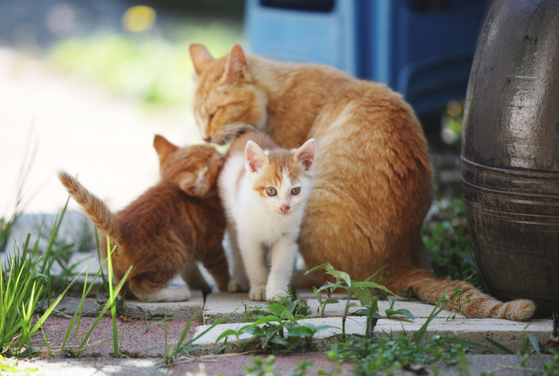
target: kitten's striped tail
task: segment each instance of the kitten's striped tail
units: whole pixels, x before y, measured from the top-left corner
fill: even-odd
[[[458,288],[463,292],[460,298],[455,299],[450,305],[453,309],[459,309],[459,304],[470,300],[471,302],[462,305],[461,310],[466,316],[473,318],[495,318],[521,321],[529,319],[535,312],[535,305],[531,300],[521,299],[504,303],[489,296],[481,292],[469,283],[462,281],[457,281],[443,280],[433,276],[426,269],[416,269],[397,274],[390,283],[387,283],[387,287],[396,294],[401,295],[410,290],[422,301],[429,303],[436,303],[443,294],[449,301],[454,299],[454,293]]]
[[[89,219],[98,229],[111,237],[116,243],[120,243],[122,239],[122,234],[121,227],[113,213],[109,209],[105,203],[99,198],[90,192],[76,179],[62,170],[58,175],[59,179],[76,202],[80,204],[84,213]]]

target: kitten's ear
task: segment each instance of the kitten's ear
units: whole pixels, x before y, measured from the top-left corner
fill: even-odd
[[[197,175],[191,172],[185,172],[181,174],[179,179],[178,186],[183,191],[192,196],[202,196],[207,192],[209,188],[209,184],[207,184],[207,176],[208,168],[206,167],[200,171]]]
[[[298,149],[294,156],[294,160],[300,163],[304,166],[305,170],[309,170],[312,166],[314,162],[316,151],[316,143],[313,137],[312,139],[308,140],[305,144]]]
[[[178,187],[182,190],[188,194],[193,195],[195,195],[196,188],[196,184],[198,179],[197,175],[191,172],[185,172],[180,175],[180,178],[178,182]]]
[[[213,61],[214,59],[204,45],[196,43],[192,43],[189,47],[189,50],[196,74],[199,76],[207,64]]]
[[[163,137],[159,135],[155,135],[153,143],[153,147],[154,147],[158,155],[161,164],[170,154],[171,154],[177,151],[179,147],[173,144]]]
[[[245,159],[246,163],[250,170],[250,172],[256,172],[262,168],[268,162],[268,158],[260,147],[253,141],[249,140],[246,145],[245,150]]]
[[[225,73],[222,78],[222,83],[240,83],[244,82],[246,78],[247,66],[246,58],[243,50],[241,46],[236,43],[232,48],[228,56]]]

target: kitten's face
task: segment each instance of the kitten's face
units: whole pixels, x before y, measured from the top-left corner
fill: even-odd
[[[233,137],[240,132],[254,127],[262,129],[266,119],[267,98],[262,90],[253,85],[242,48],[236,44],[232,49],[229,55],[214,60],[204,46],[197,44],[191,44],[190,49],[191,56],[195,67],[198,82],[194,102],[194,115],[202,137],[206,141],[223,145]]]
[[[190,195],[200,197],[209,197],[217,194],[217,190],[215,189],[217,177],[223,165],[224,157],[219,154],[215,148],[209,145],[194,145],[181,148],[174,145],[161,136],[155,136],[154,145],[160,160],[160,172],[162,180],[173,184]]]
[[[314,161],[316,146],[312,138],[300,148],[289,151],[284,149],[277,149],[264,152],[253,142],[249,141],[245,150],[245,165],[254,193],[275,213],[282,215],[288,215],[297,211],[309,196],[312,189],[314,170]]]

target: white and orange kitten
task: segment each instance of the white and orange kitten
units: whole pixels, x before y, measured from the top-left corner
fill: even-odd
[[[313,187],[316,144],[312,138],[298,149],[287,150],[277,147],[266,134],[250,131],[239,137],[232,143],[225,165],[218,181],[219,193],[226,212],[234,262],[233,277],[229,285],[229,291],[234,292],[246,289],[248,281],[250,285],[249,296],[251,300],[268,300],[287,295],[286,291],[292,275],[295,255],[298,249],[296,242],[304,215],[305,205]],[[271,257],[271,267],[268,269],[267,258],[268,251]]]

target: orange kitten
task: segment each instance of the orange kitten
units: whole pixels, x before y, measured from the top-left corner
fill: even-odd
[[[198,80],[193,110],[202,136],[207,141],[223,144],[243,130],[253,127],[269,134],[280,147],[293,148],[314,137],[320,152],[317,158],[314,189],[308,201],[299,239],[299,248],[309,268],[329,261],[336,269],[348,272],[355,280],[364,280],[385,265],[390,277],[385,285],[400,296],[412,291],[423,301],[433,303],[443,294],[451,298],[456,287],[464,291],[461,301],[472,300],[461,308],[470,317],[491,317],[523,320],[532,316],[535,307],[532,301],[525,300],[503,303],[483,294],[467,283],[442,280],[431,275],[425,268],[421,232],[422,224],[432,198],[432,178],[426,143],[422,129],[410,106],[397,94],[382,84],[358,80],[332,67],[309,64],[280,63],[246,53],[236,44],[227,56],[215,60],[201,44],[191,44],[190,50]],[[322,282],[328,277],[323,273]]]
[[[143,301],[181,301],[190,298],[190,293],[187,287],[173,289],[167,288],[167,283],[178,273],[191,288],[202,290],[205,294],[211,292],[211,288],[201,274],[196,264],[197,260],[201,261],[213,277],[221,291],[226,291],[229,280],[228,266],[222,244],[225,227],[225,217],[217,194],[216,181],[223,164],[223,157],[210,145],[197,145],[179,148],[157,134],[154,139],[154,146],[159,157],[161,181],[119,212],[113,214],[104,202],[91,193],[74,178],[65,172],[59,172],[59,178],[70,194],[81,206],[85,214],[101,232],[101,250],[103,258],[107,257],[106,234],[110,235],[110,247],[118,246],[112,255],[113,271],[116,283],[120,281],[131,265],[132,270],[122,291],[127,291]]]

